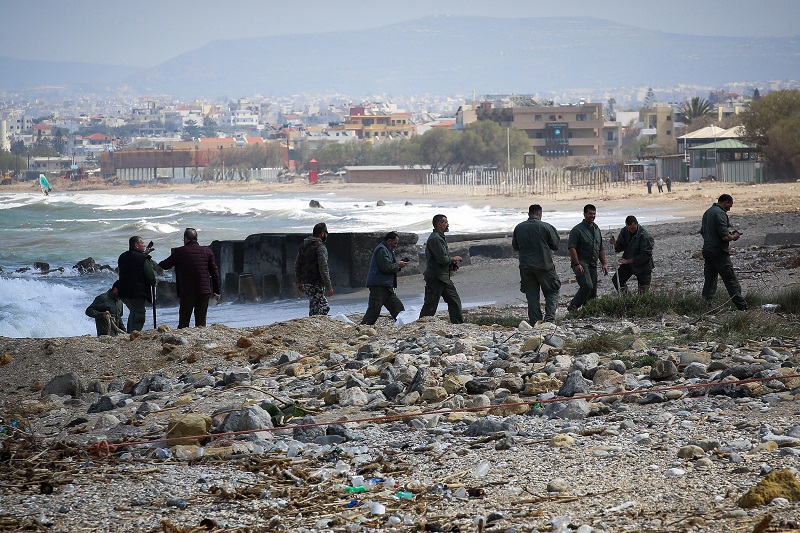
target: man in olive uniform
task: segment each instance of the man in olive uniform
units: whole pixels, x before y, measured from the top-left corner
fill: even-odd
[[[589,300],[597,296],[597,264],[599,259],[604,275],[608,274],[606,260],[601,231],[594,221],[596,217],[596,206],[587,203],[583,211],[584,220],[570,231],[568,245],[572,268],[579,286],[578,290],[567,308],[568,312],[574,311],[585,304]]]
[[[458,268],[457,263],[462,261],[461,256],[450,256],[447,243],[444,235],[449,229],[448,218],[442,214],[438,214],[433,217],[433,230],[426,243],[426,268],[424,272],[425,286],[424,302],[420,314],[420,318],[424,316],[435,316],[440,298],[447,302],[450,321],[455,324],[463,323],[462,303],[454,285],[450,278],[451,272]]]
[[[619,290],[625,292],[627,289],[626,284],[630,277],[637,276],[638,290],[641,295],[649,290],[653,268],[654,269],[653,257],[654,240],[643,226],[639,225],[635,216],[631,215],[625,218],[625,227],[621,229],[617,238],[612,235],[609,240],[610,244],[614,246],[615,252],[624,252],[619,261],[620,266],[614,276],[618,279]]]
[[[737,279],[730,257],[729,243],[740,239],[740,233],[736,230],[732,230],[727,213],[733,205],[733,197],[728,194],[722,194],[718,199],[704,214],[702,220],[701,233],[703,237],[704,281],[702,296],[709,308],[716,292],[718,276],[722,277],[723,282],[735,306],[740,310],[747,310],[748,306],[741,293],[741,287]]]
[[[111,289],[104,293],[97,296],[89,307],[85,311],[86,315],[95,319],[95,322],[98,336],[105,335],[116,336],[120,331],[124,333],[125,327],[122,321],[123,307],[123,303],[118,297],[118,288],[120,284],[119,279],[113,284]]]
[[[385,306],[394,320],[404,310],[404,306],[393,289],[397,288],[397,274],[409,263],[404,260],[396,261],[395,251],[399,244],[399,236],[395,231],[390,231],[385,236],[382,242],[376,246],[371,257],[366,284],[369,290],[368,308],[360,324],[374,325],[380,315],[381,308]]]
[[[553,252],[559,249],[560,238],[552,225],[542,221],[542,206],[535,204],[529,207],[528,219],[515,227],[512,240],[512,248],[519,252],[519,263],[521,282],[521,292],[525,293],[528,304],[528,316],[531,324],[541,321],[554,322],[558,302],[561,283],[554,265]],[[545,312],[543,317],[540,306],[540,290],[545,297]]]
[[[305,238],[300,247],[294,265],[296,285],[299,291],[304,293],[309,298],[309,316],[318,315],[327,315],[331,309],[326,296],[331,297],[334,293],[331,281],[328,262],[328,253],[325,243],[328,237],[328,232],[326,224],[321,222],[315,225],[311,236]]]

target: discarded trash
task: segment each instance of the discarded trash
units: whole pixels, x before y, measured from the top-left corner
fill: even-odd
[[[491,467],[491,463],[486,459],[480,461],[471,474],[475,477],[484,477],[489,471]]]
[[[414,494],[411,492],[404,491],[400,491],[395,494],[395,498],[402,499],[408,499],[410,500],[414,498]]]
[[[366,492],[366,488],[362,485],[360,486],[346,487],[345,486],[344,491],[348,493],[362,493]]]
[[[378,502],[373,502],[370,506],[370,510],[371,514],[376,515],[381,515],[385,514],[386,510],[385,506],[382,504]]]
[[[184,500],[180,499],[176,499],[172,498],[174,499],[168,499],[165,504],[169,507],[177,507],[181,509],[185,509],[189,506],[187,504]]]
[[[638,503],[634,500],[630,500],[616,506],[606,509],[606,512],[611,512],[611,513],[620,511],[628,508]]]

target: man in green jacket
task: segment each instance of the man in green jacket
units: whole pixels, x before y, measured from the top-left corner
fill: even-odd
[[[433,230],[426,243],[426,268],[424,272],[425,286],[424,302],[420,314],[420,318],[424,316],[435,316],[440,298],[447,302],[450,321],[455,324],[463,324],[462,302],[450,277],[452,272],[458,269],[458,262],[462,261],[461,256],[450,256],[444,233],[449,230],[448,218],[442,214],[438,214],[433,217]]]
[[[123,305],[122,301],[118,297],[118,292],[119,280],[115,281],[110,290],[97,296],[89,307],[85,311],[86,315],[95,319],[96,327],[98,336],[105,335],[115,336],[120,332],[125,332],[125,327],[122,321]]]
[[[625,227],[621,229],[617,238],[612,235],[609,240],[610,244],[614,246],[615,252],[624,252],[619,261],[620,265],[615,276],[618,280],[619,290],[625,292],[627,289],[626,284],[630,277],[636,276],[639,294],[644,294],[649,290],[652,272],[654,268],[653,256],[654,240],[633,215],[628,215],[625,220]]]
[[[572,268],[579,286],[578,290],[567,308],[568,313],[582,306],[589,300],[597,296],[597,272],[598,258],[604,275],[608,274],[605,252],[603,246],[602,235],[600,229],[594,222],[596,215],[596,207],[591,204],[586,204],[583,211],[584,220],[570,231],[568,245]]]
[[[559,249],[560,238],[553,226],[542,221],[542,206],[535,204],[529,207],[528,219],[515,227],[512,240],[512,248],[519,252],[519,263],[521,282],[521,292],[525,293],[528,304],[528,316],[531,324],[541,321],[554,322],[558,302],[561,283],[553,261],[553,252]],[[545,299],[545,312],[543,317],[540,306],[540,290]]]
[[[725,286],[732,301],[738,310],[747,310],[748,306],[741,293],[741,287],[736,277],[730,257],[729,243],[740,239],[740,233],[736,230],[732,230],[727,213],[733,205],[733,197],[728,194],[722,194],[718,199],[704,214],[702,220],[701,233],[703,237],[704,281],[702,296],[709,308],[716,292],[718,276],[722,277]]]
[[[372,254],[368,271],[366,285],[369,289],[368,308],[361,322],[366,325],[374,325],[380,315],[381,308],[385,306],[394,320],[405,309],[403,304],[397,296],[394,289],[397,288],[397,275],[409,262],[405,260],[396,260],[395,251],[399,244],[399,235],[393,231],[389,231],[385,236],[382,242],[376,246]]]

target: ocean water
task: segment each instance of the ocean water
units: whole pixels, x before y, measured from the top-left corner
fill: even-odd
[[[331,193],[314,196],[285,193],[263,194],[115,194],[84,192],[55,192],[49,196],[30,193],[0,193],[0,336],[45,338],[95,334],[94,322],[83,313],[96,295],[107,290],[117,277],[112,271],[81,275],[72,267],[81,260],[91,256],[98,264],[116,267],[117,257],[128,248],[128,237],[138,235],[154,243],[153,259],[165,259],[171,248],[182,244],[182,232],[187,227],[197,228],[201,245],[215,240],[243,239],[252,234],[276,232],[309,233],[316,222],[326,222],[330,232],[395,231],[416,233],[423,237],[430,233],[432,215],[442,212],[448,216],[451,234],[480,233],[508,231],[528,216],[523,211],[462,205],[435,197],[387,201],[383,207],[362,199],[337,196]],[[209,321],[239,327],[266,324],[307,315],[307,300],[288,300],[261,304],[223,303],[209,311]],[[596,221],[602,229],[619,228],[626,215],[634,213],[642,224],[673,219],[667,210],[645,213],[636,207],[623,212],[600,210]],[[580,212],[547,211],[543,218],[559,229],[569,229],[583,218]],[[332,314],[360,312],[366,308],[366,295],[363,304],[351,300],[339,305],[332,299]],[[158,309],[158,323],[177,325],[177,308]],[[34,262],[47,262],[52,270],[46,275],[33,268]],[[407,308],[421,306],[421,293],[418,300],[405,301]],[[323,209],[309,208],[311,199],[319,201]],[[153,324],[149,311],[147,328]]]

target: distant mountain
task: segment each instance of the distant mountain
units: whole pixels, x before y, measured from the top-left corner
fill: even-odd
[[[84,86],[88,87],[115,82],[120,79],[135,75],[143,70],[141,68],[80,62],[62,62],[27,60],[22,60],[0,56],[0,88],[14,90],[46,86]]]
[[[503,19],[484,17],[432,17],[366,30],[216,41],[151,68],[126,75],[108,67],[104,81],[116,80],[143,93],[169,93],[181,97],[232,97],[255,94],[284,95],[300,92],[338,92],[349,95],[381,93],[396,94],[513,93],[534,93],[579,88],[608,88],[636,85],[655,86],[685,84],[718,86],[734,81],[788,79],[800,77],[800,39],[794,38],[709,37],[680,34],[651,31],[594,18],[576,17]],[[76,78],[64,64],[54,63],[58,71],[37,73],[36,84],[59,83]],[[6,86],[9,78],[2,76],[0,86]]]

